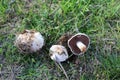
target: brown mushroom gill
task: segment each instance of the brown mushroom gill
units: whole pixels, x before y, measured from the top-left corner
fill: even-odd
[[[69,44],[71,48],[74,53],[79,54],[81,53],[81,50],[77,47],[76,43],[80,41],[84,44],[86,45],[84,46],[88,47],[89,43],[89,40],[87,36],[83,35],[76,35],[76,36],[72,38],[69,42]]]

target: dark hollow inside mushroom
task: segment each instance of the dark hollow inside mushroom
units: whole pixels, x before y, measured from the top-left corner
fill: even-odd
[[[79,41],[83,43],[85,45],[86,45],[87,48],[89,44],[89,38],[85,35],[80,34],[82,35],[77,35],[72,38],[71,39],[68,44],[70,45],[68,46],[70,46],[72,51],[76,54],[77,54],[77,55],[81,53],[81,50],[76,46],[78,45],[76,45],[78,41],[79,43]]]

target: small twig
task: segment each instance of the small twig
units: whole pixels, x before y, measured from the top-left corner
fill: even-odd
[[[14,80],[15,80],[15,74],[12,66],[11,71],[11,79]]]
[[[50,17],[53,13],[54,15],[60,8],[58,6],[58,8],[52,11],[49,15]]]
[[[4,71],[0,72],[0,74],[10,74],[12,72],[2,72]],[[20,72],[14,72],[16,75],[16,73],[20,74]]]
[[[19,66],[16,70],[17,71],[21,70],[23,67],[22,68],[23,64]]]

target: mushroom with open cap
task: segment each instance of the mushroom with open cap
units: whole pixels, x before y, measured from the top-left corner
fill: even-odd
[[[78,55],[85,53],[88,48],[90,43],[90,39],[89,38],[86,34],[80,33],[77,34],[71,37],[68,41],[68,46],[72,52],[73,54]]]
[[[39,51],[43,46],[44,44],[44,39],[42,35],[40,34],[41,33],[34,30],[24,30],[23,32],[17,35],[16,34],[16,39],[14,43],[15,43],[15,45],[21,52],[26,53],[31,53]]]

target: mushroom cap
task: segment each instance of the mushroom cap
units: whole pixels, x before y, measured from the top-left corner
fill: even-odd
[[[68,46],[72,52],[72,53],[76,55],[80,55],[84,53],[84,51],[85,53],[88,48],[90,43],[90,39],[89,38],[86,34],[82,33],[77,33],[79,34],[76,34],[69,39],[68,42]],[[78,41],[80,45],[83,49],[83,51],[82,51],[80,50],[82,49],[78,48],[77,43]]]
[[[44,44],[44,39],[42,35],[40,33],[33,30],[24,30],[23,32],[16,36],[15,45],[21,52],[26,53],[31,53],[39,51],[43,46]]]
[[[50,56],[51,59],[57,62],[62,62],[66,60],[67,58],[68,60],[68,53],[65,47],[60,45],[52,45],[49,52]]]

